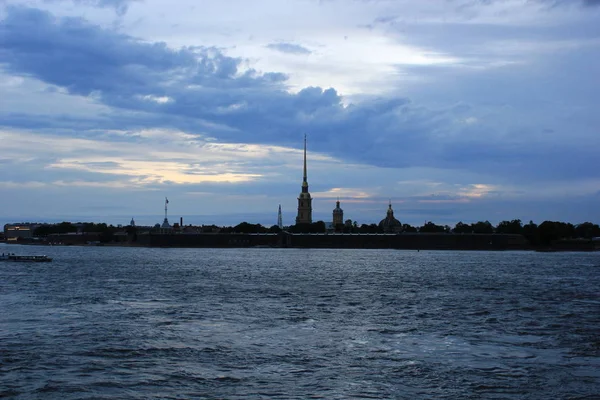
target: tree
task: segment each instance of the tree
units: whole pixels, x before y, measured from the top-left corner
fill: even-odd
[[[362,224],[358,229],[358,233],[362,233],[373,234],[378,233],[382,230],[380,230],[378,225],[373,223],[374,224]]]
[[[34,236],[45,237],[51,234],[64,234],[73,232],[77,232],[77,228],[74,224],[65,221],[58,224],[45,224],[40,226],[34,230]]]
[[[45,237],[52,233],[53,233],[53,229],[52,225],[46,224],[45,224],[38,227],[34,230],[33,235],[37,237]]]
[[[233,228],[233,232],[240,233],[266,233],[267,229],[260,224],[251,224],[246,222],[242,222]]]
[[[466,224],[461,221],[459,221],[452,230],[452,232],[457,233],[462,233],[460,234],[469,233],[467,234],[473,233],[473,229],[471,225],[470,224]]]
[[[65,221],[55,225],[55,232],[53,233],[59,233],[63,234],[66,233],[77,232],[77,228],[74,224]]]
[[[572,224],[554,221],[545,221],[539,225],[538,230],[541,243],[545,245],[549,245],[555,240],[571,238],[575,236],[575,228]]]
[[[83,223],[81,227],[81,231],[85,233],[92,232],[98,232],[98,230],[96,230],[96,224],[88,222],[84,223]]]
[[[474,233],[481,234],[489,234],[494,233],[494,229],[492,225],[489,221],[485,220],[487,221],[480,221],[472,225],[473,231]]]
[[[317,233],[325,233],[326,231],[326,224],[322,221],[318,221],[313,223],[312,223],[310,228],[310,232]]]
[[[419,228],[419,232],[426,233],[441,233],[445,232],[445,227],[440,225],[437,225],[431,222],[426,222],[423,226]]]
[[[412,226],[409,224],[406,223],[402,225],[402,232],[413,233],[419,232],[417,228]]]
[[[269,233],[280,233],[282,231],[281,228],[280,229],[278,225],[274,225],[269,228]]]
[[[585,222],[575,226],[575,236],[579,238],[584,238],[589,239],[595,237],[600,237],[600,227],[596,224],[589,222]]]
[[[351,219],[347,219],[344,223],[343,232],[346,233],[352,233],[358,231],[358,227],[357,226],[355,221],[354,223]]]
[[[220,230],[221,233],[230,233],[234,232],[234,227],[228,226],[222,226]],[[204,227],[203,230],[204,232]],[[211,230],[212,232],[212,229]]]
[[[522,224],[520,219],[514,219],[516,220],[508,221],[504,221],[500,222],[496,228],[496,233],[511,234],[522,234]]]
[[[536,246],[540,244],[540,240],[538,228],[537,224],[530,220],[528,224],[523,226],[522,231],[523,234],[531,245]]]

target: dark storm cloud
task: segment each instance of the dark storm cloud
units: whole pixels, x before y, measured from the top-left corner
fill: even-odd
[[[88,95],[97,91],[103,93],[114,93],[120,97],[127,97],[144,91],[149,88],[156,88],[156,82],[164,80],[164,73],[174,73],[195,63],[194,55],[189,51],[170,51],[164,43],[146,44],[135,40],[127,36],[100,29],[78,18],[56,19],[46,12],[29,8],[11,7],[7,11],[7,15],[0,25],[0,59],[5,66],[7,71],[19,75],[28,75],[49,83],[64,87],[74,94]]]
[[[386,98],[345,106],[336,90],[308,87],[293,95],[287,91],[285,74],[264,73],[242,68],[243,60],[227,56],[217,48],[191,47],[174,50],[162,43],[148,43],[98,27],[78,18],[56,18],[45,12],[29,8],[13,7],[7,9],[6,18],[0,22],[0,63],[9,74],[32,77],[66,89],[73,94],[91,96],[116,110],[114,116],[106,116],[105,121],[113,118],[122,123],[121,129],[142,126],[175,127],[191,133],[208,133],[221,141],[291,145],[298,146],[304,133],[309,133],[310,148],[348,160],[384,167],[401,167],[416,166],[463,169],[526,180],[534,176],[538,179],[554,179],[553,167],[566,178],[577,173],[573,168],[559,168],[570,160],[558,154],[554,159],[547,159],[547,146],[520,146],[500,134],[491,137],[488,132],[496,127],[492,124],[468,127],[455,121],[469,116],[470,107],[452,105],[436,109],[415,106],[406,98]],[[36,127],[18,115],[0,116],[0,125]],[[596,171],[597,163],[584,152],[577,162],[579,169]],[[67,120],[74,130],[83,121]],[[61,121],[46,121],[51,126]],[[212,129],[210,123],[224,128]],[[478,140],[468,139],[479,136],[485,139]]]
[[[311,51],[303,46],[291,43],[272,43],[266,46],[266,47],[270,49],[285,53],[294,54],[306,55],[311,54]]]

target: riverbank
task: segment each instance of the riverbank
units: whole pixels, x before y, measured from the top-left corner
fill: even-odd
[[[585,252],[600,251],[599,241],[581,239],[553,241],[550,245],[540,246],[532,246],[524,236],[507,234],[462,234],[430,233],[368,234],[346,234],[340,233],[318,234],[297,234],[282,232],[261,234],[227,233],[169,234],[151,233],[120,237],[117,241],[104,242],[87,240],[86,235],[63,235],[53,236],[51,240],[37,239],[26,239],[7,243],[12,244],[64,246],[75,246],[146,247],[211,248],[246,248],[250,247],[283,248],[380,249],[435,250],[526,250],[542,252],[570,251]]]

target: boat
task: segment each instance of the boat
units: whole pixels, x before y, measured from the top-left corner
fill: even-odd
[[[45,255],[17,255],[9,253],[5,254],[3,253],[0,257],[0,261],[24,262],[51,262],[53,259]]]

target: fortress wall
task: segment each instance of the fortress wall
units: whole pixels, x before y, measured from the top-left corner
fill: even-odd
[[[151,234],[138,236],[137,244],[153,247],[207,247],[211,248],[232,247],[257,247],[255,246],[277,247],[280,239],[277,234],[251,235],[249,234]]]
[[[286,247],[313,248],[374,248],[456,250],[515,250],[526,249],[530,246],[522,235],[482,234],[389,234],[372,235],[364,234],[296,234],[282,233],[280,234],[154,234],[138,236],[138,244],[154,247]]]
[[[293,235],[290,247],[358,248],[380,248],[413,249],[460,250],[497,250],[524,249],[528,247],[527,241],[522,235],[448,234],[423,234],[373,235],[356,234],[352,235]]]

